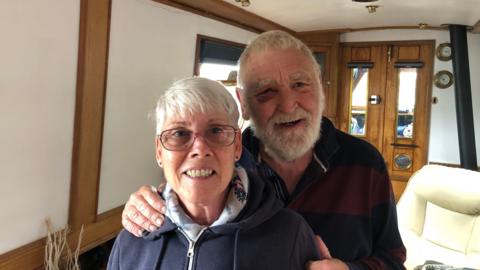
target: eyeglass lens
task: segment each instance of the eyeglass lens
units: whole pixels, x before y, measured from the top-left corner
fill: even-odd
[[[176,150],[182,150],[187,148],[192,145],[195,139],[199,135],[195,135],[192,131],[184,128],[177,128],[175,129],[166,130],[161,133],[160,137],[162,144],[166,149],[175,151]],[[234,141],[236,131],[234,127],[228,126],[212,126],[207,129],[203,133],[202,137],[210,147],[219,147],[231,145]]]

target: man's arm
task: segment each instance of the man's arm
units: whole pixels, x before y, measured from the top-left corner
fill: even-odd
[[[135,192],[131,194],[122,213],[122,224],[126,230],[138,237],[142,235],[142,230],[153,231],[163,224],[165,209],[164,202],[158,194],[157,189],[150,186],[142,186]],[[163,185],[159,188],[163,189]]]

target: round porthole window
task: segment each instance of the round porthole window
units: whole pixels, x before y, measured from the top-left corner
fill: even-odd
[[[412,164],[412,160],[410,156],[407,154],[401,153],[403,154],[399,154],[394,157],[394,162],[395,166],[399,169],[405,170],[410,168]]]

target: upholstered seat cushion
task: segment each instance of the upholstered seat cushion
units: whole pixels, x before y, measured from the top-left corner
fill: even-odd
[[[436,261],[457,267],[468,267],[480,270],[480,173],[463,169],[434,165],[426,165],[412,176],[397,206],[400,231],[407,250],[407,260],[406,265],[408,269],[412,269],[428,260]]]

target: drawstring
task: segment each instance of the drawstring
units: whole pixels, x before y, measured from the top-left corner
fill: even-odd
[[[324,173],[327,172],[327,168],[326,167],[317,156],[315,152],[314,151],[313,156],[314,160],[320,165]]]
[[[233,268],[233,270],[236,270],[237,268],[237,252],[238,242],[239,234],[240,230],[238,228],[235,232],[234,247],[234,252],[233,265],[234,263]]]

